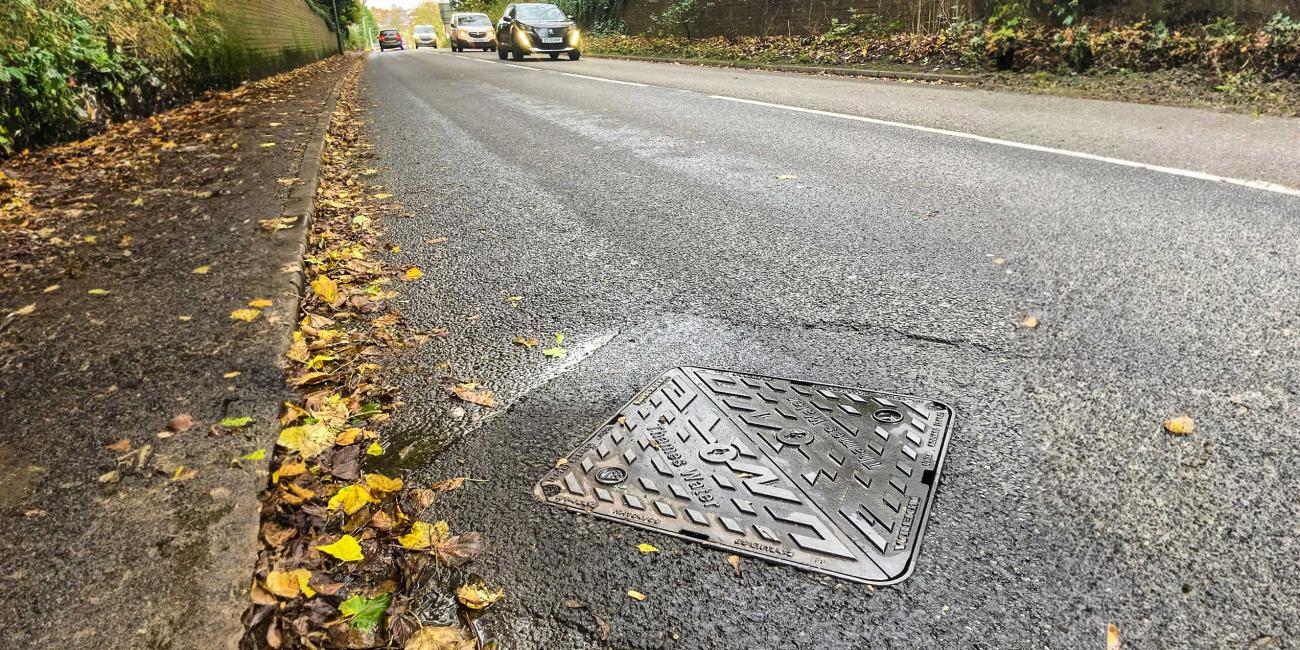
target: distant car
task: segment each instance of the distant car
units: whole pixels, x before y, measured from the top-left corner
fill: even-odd
[[[379,31],[378,41],[381,52],[391,49],[395,49],[404,50],[404,45],[402,37],[400,33],[397,29],[383,29]]]
[[[422,24],[424,25],[415,25],[413,29],[413,40],[414,46],[417,50],[422,47],[430,47],[437,48],[437,32],[434,25]]]
[[[455,13],[450,16],[448,33],[453,51],[464,51],[470,48],[479,49],[485,51],[496,51],[498,46],[496,33],[487,14],[479,13]]]
[[[506,59],[508,55],[515,60],[522,60],[527,54],[547,54],[553,60],[565,54],[573,61],[580,60],[582,44],[580,30],[556,5],[543,3],[520,3],[508,5],[497,27],[499,59]]]

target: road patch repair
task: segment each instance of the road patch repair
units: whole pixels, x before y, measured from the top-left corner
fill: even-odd
[[[544,503],[701,543],[722,550],[875,585],[899,583],[913,571],[955,417],[950,406],[927,399],[720,370],[681,367],[662,374],[537,483],[534,495]]]

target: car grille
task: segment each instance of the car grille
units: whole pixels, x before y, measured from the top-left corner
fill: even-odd
[[[481,38],[486,36],[486,32],[469,32],[468,35],[473,38]]]

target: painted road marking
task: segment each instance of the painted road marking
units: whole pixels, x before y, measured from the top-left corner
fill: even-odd
[[[534,71],[542,71],[541,69],[522,65],[506,63],[507,66],[522,69]]]
[[[638,87],[651,87],[647,84],[611,79],[572,73],[562,72],[560,74],[567,76],[605,82],[610,83],[626,85]]]
[[[898,128],[976,141],[1001,146],[1057,155],[1206,181],[1232,184],[1259,190],[1300,197],[1300,190],[1265,181],[1240,179],[1171,167],[1156,165],[1080,152],[994,138],[968,133],[853,115],[719,95],[709,95],[715,99],[761,106]]]

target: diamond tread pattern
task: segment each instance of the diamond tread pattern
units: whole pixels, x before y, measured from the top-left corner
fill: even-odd
[[[545,503],[704,543],[723,550],[877,585],[898,583],[911,573],[934,495],[954,415],[950,407],[932,400],[705,368],[682,367],[668,371],[624,407],[537,484],[534,495]]]

